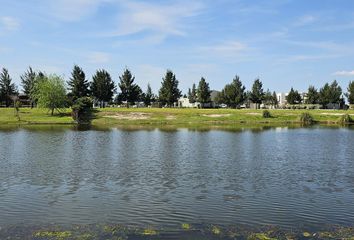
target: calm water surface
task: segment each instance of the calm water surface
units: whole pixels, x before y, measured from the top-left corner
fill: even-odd
[[[276,128],[264,131],[247,131],[232,132],[211,130],[203,132],[184,130],[173,131],[149,130],[130,131],[113,129],[109,131],[44,130],[40,131],[21,129],[0,132],[0,226],[28,224],[38,225],[51,223],[60,225],[73,224],[118,223],[145,226],[178,226],[182,223],[201,223],[226,225],[233,224],[257,225],[272,224],[285,228],[302,227],[318,228],[325,224],[341,224],[346,225],[354,223],[354,131],[346,128],[317,128],[301,129]]]

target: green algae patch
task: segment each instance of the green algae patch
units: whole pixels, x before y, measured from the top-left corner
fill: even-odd
[[[72,232],[70,231],[41,231],[34,233],[34,235],[35,238],[44,239],[51,239],[62,240],[70,238],[72,236]]]
[[[213,226],[211,230],[212,233],[216,235],[222,234],[221,233],[221,229],[219,227],[215,226]]]
[[[86,234],[82,234],[76,237],[75,240],[92,240],[96,238],[96,236],[92,234],[88,233],[84,233]]]
[[[158,232],[156,230],[148,228],[149,229],[144,229],[143,233],[142,234],[142,235],[147,236],[154,236],[158,234]]]
[[[187,223],[182,223],[181,228],[182,226],[182,229],[186,230],[190,230],[191,229],[191,225]]]
[[[312,236],[311,233],[307,232],[303,232],[303,234],[302,235],[307,238]]]
[[[268,236],[267,234],[263,233],[256,233],[251,235],[246,239],[249,240],[277,240],[277,238],[273,238]]]

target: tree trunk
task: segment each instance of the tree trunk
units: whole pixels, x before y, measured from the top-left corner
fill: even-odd
[[[52,117],[54,114],[54,108],[52,108],[51,113]]]

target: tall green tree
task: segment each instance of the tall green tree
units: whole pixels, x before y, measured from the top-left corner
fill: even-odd
[[[190,103],[195,103],[197,100],[197,93],[196,84],[194,83],[193,82],[192,89],[189,88],[188,93],[188,98]]]
[[[332,104],[338,104],[342,103],[343,100],[341,96],[342,96],[342,90],[337,81],[335,79],[331,84],[327,83],[320,89],[319,96],[319,103],[325,106],[331,103]]]
[[[253,103],[261,104],[263,100],[264,96],[263,84],[262,83],[260,80],[261,79],[256,79],[253,84],[252,89],[250,95],[250,101]]]
[[[348,100],[349,104],[354,104],[354,81],[350,81],[347,89],[348,93],[347,91],[346,96]]]
[[[120,98],[123,101],[127,101],[129,107],[129,103],[133,103],[139,100],[140,96],[141,96],[142,92],[141,88],[136,84],[134,83],[135,79],[135,78],[132,74],[129,69],[125,69],[124,73],[119,77],[120,81],[118,84],[119,88],[121,89]]]
[[[210,102],[210,96],[211,92],[210,90],[209,83],[206,82],[205,78],[202,77],[200,81],[199,82],[197,92],[197,101],[201,103],[203,108],[203,104]]]
[[[22,75],[20,76],[21,80],[21,82],[24,94],[26,94],[28,96],[30,95],[31,91],[32,90],[35,83],[36,75],[37,75],[35,71],[33,71],[32,67],[29,67],[27,71]]]
[[[219,103],[223,103],[226,104],[232,108],[236,108],[243,104],[246,98],[245,89],[247,89],[243,85],[239,77],[239,76],[236,75],[232,82],[232,83],[226,85],[223,89],[218,95],[217,100]]]
[[[277,95],[275,91],[274,90],[272,96],[273,102],[272,101],[273,106],[276,106],[274,107],[278,106],[278,99]]]
[[[272,105],[273,103],[273,96],[270,90],[268,88],[264,95],[264,98],[263,103],[267,105]]]
[[[307,96],[307,98],[305,102],[307,104],[318,104],[319,100],[319,94],[317,89],[313,86],[309,86]]]
[[[100,107],[104,107],[104,102],[108,102],[111,101],[116,88],[111,76],[107,71],[102,69],[103,70],[97,70],[94,76],[93,75],[93,80],[91,85],[91,89],[90,89],[93,96],[96,100],[100,102]]]
[[[148,83],[146,92],[144,93],[143,98],[144,104],[147,106],[151,105],[151,103],[155,101],[155,98],[151,88],[150,84]]]
[[[291,89],[287,96],[286,95],[286,99],[289,105],[290,104],[297,104],[301,103],[302,99],[302,98],[298,91],[293,89],[292,87]]]
[[[165,76],[162,80],[161,87],[159,91],[159,99],[161,103],[166,104],[171,107],[173,103],[177,102],[179,97],[181,97],[181,92],[178,87],[178,80],[177,80],[175,75],[171,70],[167,70]]]
[[[89,95],[89,85],[90,85],[83,70],[77,65],[75,65],[72,71],[70,80],[67,83],[69,87],[69,94],[73,101],[77,100],[79,98],[85,97]]]
[[[13,82],[12,84],[12,79],[9,74],[8,70],[5,68],[3,68],[1,73],[0,74],[0,99],[1,101],[5,101],[5,106],[8,107],[9,107],[12,101],[11,98],[11,96],[19,94],[18,93],[17,88],[15,84]]]
[[[35,98],[36,96],[38,106],[44,108],[48,108],[53,116],[56,109],[60,113],[60,109],[66,107],[67,100],[65,82],[62,77],[55,75],[48,75],[50,76],[45,76],[35,83],[36,87]]]

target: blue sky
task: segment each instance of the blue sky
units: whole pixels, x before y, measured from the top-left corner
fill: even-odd
[[[7,67],[15,82],[20,83],[19,76],[31,65],[34,69],[61,75],[68,79],[74,63],[81,66],[90,80],[96,69],[104,68],[109,71],[116,82],[126,66],[136,75],[136,80],[145,91],[148,81],[156,93],[167,68],[173,70],[180,82],[180,87],[184,93],[193,82],[197,83],[202,76],[206,78],[212,89],[220,89],[237,74],[248,89],[256,77],[261,78],[265,88],[277,91],[288,91],[292,86],[301,91],[305,91],[310,83],[320,88],[324,83],[337,79],[344,89],[349,81],[354,79],[354,0],[217,0],[54,0],[0,0],[0,67]]]

